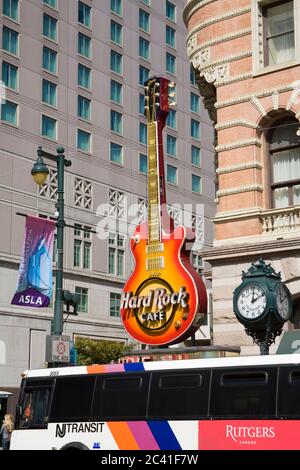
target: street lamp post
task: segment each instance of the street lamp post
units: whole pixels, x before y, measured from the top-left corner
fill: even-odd
[[[64,229],[65,225],[64,214],[64,168],[71,166],[71,161],[66,159],[64,153],[64,148],[60,146],[57,149],[57,155],[53,155],[43,150],[42,147],[38,147],[37,153],[38,157],[32,169],[31,173],[35,181],[39,185],[44,184],[49,174],[49,170],[43,160],[43,157],[56,162],[57,168],[57,178],[58,194],[56,208],[58,213],[57,222],[57,256],[56,279],[55,293],[54,314],[53,322],[51,324],[51,336],[61,336],[63,331],[63,308],[64,304],[63,295],[63,264],[64,242]]]

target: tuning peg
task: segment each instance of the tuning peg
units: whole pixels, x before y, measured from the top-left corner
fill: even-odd
[[[149,92],[149,86],[145,85],[147,86],[144,86],[144,88],[145,92]]]
[[[160,87],[160,83],[158,82],[156,82],[155,85],[156,88],[159,88]]]
[[[169,107],[173,107],[176,106],[177,102],[176,104],[176,101],[171,101],[168,103]]]
[[[175,88],[175,86],[176,86],[174,82],[172,81],[173,82],[169,82],[168,85],[169,88]]]

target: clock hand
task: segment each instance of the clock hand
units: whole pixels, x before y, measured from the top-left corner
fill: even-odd
[[[264,296],[264,294],[262,294],[260,295],[251,301],[253,303],[255,303],[259,298]]]

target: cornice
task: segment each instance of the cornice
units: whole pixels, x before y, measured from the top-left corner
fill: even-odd
[[[222,15],[216,16],[209,19],[201,23],[200,23],[190,31],[187,37],[187,40],[196,33],[207,27],[226,20],[252,12],[251,11],[251,5],[236,10],[232,10]],[[201,8],[202,5],[197,8]]]
[[[218,198],[221,197],[237,194],[248,192],[258,191],[259,192],[263,192],[264,189],[263,186],[256,184],[252,184],[254,185],[247,185],[238,187],[230,188],[223,190],[219,190],[216,195]]]
[[[208,62],[200,63],[197,67],[197,61],[199,61],[199,58],[196,53],[191,55],[190,59],[193,64],[194,68],[196,68],[200,70],[203,69],[205,70],[209,68],[214,67],[232,62],[249,57],[252,57],[252,50],[246,50],[233,55],[227,56],[217,60]],[[200,66],[203,65],[203,67]]]
[[[242,141],[238,141],[230,143],[231,144],[218,145],[215,150],[219,153],[221,152],[228,151],[238,148],[255,145],[255,146],[260,147],[262,145],[260,140],[256,138],[251,138],[253,139],[249,139]]]
[[[252,30],[251,28],[246,28],[221,36],[217,37],[214,39],[206,42],[199,45],[197,45],[197,39],[196,35],[192,36],[189,35],[189,39],[186,41],[187,47],[188,55],[192,55],[191,54],[206,48],[209,47],[222,43],[236,39],[247,35],[251,34]],[[193,50],[188,50],[191,49]]]
[[[290,238],[290,239],[267,241],[262,239],[260,244],[256,239],[255,243],[242,243],[234,245],[225,246],[212,248],[211,250],[207,251],[202,251],[201,253],[203,260],[210,263],[214,260],[219,260],[231,258],[249,257],[253,257],[254,254],[267,253],[272,253],[284,251],[299,251],[300,245],[299,238]]]
[[[255,161],[249,162],[247,162],[239,164],[221,168],[217,168],[216,173],[219,175],[241,171],[251,169],[255,169],[262,170],[262,166],[259,162]]]
[[[231,121],[225,121],[218,124],[215,127],[216,130],[222,130],[231,128],[236,127],[245,127],[254,129],[258,129],[258,127],[256,123],[251,121],[243,120],[233,120]]]
[[[252,94],[239,96],[239,97],[231,99],[231,100],[220,101],[215,103],[215,108],[217,109],[243,103],[249,101],[250,101],[256,98],[261,98],[271,96],[275,93],[282,93],[293,90],[295,89],[294,83],[290,83],[279,87],[268,89]]]
[[[199,9],[203,7],[208,4],[209,4],[214,2],[218,0],[189,0],[183,10],[183,19],[186,26],[191,16]]]

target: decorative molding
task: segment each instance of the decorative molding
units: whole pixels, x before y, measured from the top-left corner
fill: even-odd
[[[237,120],[227,121],[222,122],[216,125],[215,128],[217,130],[222,130],[234,127],[245,127],[254,129],[258,129],[259,127],[255,122],[244,120],[240,119],[242,120]]]
[[[217,88],[223,86],[237,82],[253,78],[253,77],[252,73],[244,73],[244,74],[233,76],[226,79],[221,80],[216,82],[215,85]]]
[[[229,144],[219,145],[215,149],[218,153],[244,147],[249,146],[256,145],[254,146],[261,147],[261,145],[262,145],[260,140],[256,138],[251,138],[253,139],[250,139],[242,141],[237,141]]]
[[[215,81],[219,81],[228,77],[230,72],[229,69],[229,64],[226,64],[217,66],[213,67],[209,67],[207,68],[202,72],[200,74],[200,76],[204,76],[205,80],[209,83],[214,83]]]
[[[199,9],[209,4],[214,2],[218,0],[189,0],[183,10],[183,19],[187,27],[187,24],[191,16]]]
[[[236,10],[232,10],[222,15],[216,16],[209,19],[201,23],[200,23],[190,31],[187,37],[187,41],[189,40],[190,36],[191,36],[198,32],[207,27],[223,21],[226,20],[252,12],[251,11],[251,6],[247,6]]]
[[[264,107],[261,101],[256,97],[252,97],[250,100],[251,103],[256,109],[260,114],[263,118],[264,117],[267,115],[267,112]]]
[[[187,52],[188,56],[189,56],[194,52],[197,47],[197,36],[195,33],[194,35],[190,37],[186,44]]]
[[[286,109],[287,111],[291,110],[293,106],[296,102],[298,99],[298,103],[299,102],[298,98],[300,94],[300,81],[297,81],[293,83],[294,88],[290,98],[287,104]]]
[[[221,190],[217,191],[217,197],[221,197],[226,196],[243,193],[248,192],[258,191],[259,192],[263,192],[264,189],[263,186],[256,184],[252,184],[254,185],[248,185]]]
[[[205,60],[204,64],[206,68],[207,67],[214,67],[220,65],[222,65],[252,56],[252,52],[253,51],[249,50],[248,51],[244,51],[233,55],[224,57],[215,61],[210,62]],[[201,70],[204,67],[201,67],[201,62],[202,54],[198,55],[199,51],[192,55],[190,59],[192,63],[194,68]]]
[[[255,169],[262,170],[262,164],[256,161],[249,161],[251,162],[247,162],[230,166],[217,169],[216,172],[218,175],[230,173],[238,171],[241,171],[251,169]]]
[[[192,34],[187,41],[187,54],[190,56],[192,52],[196,52],[203,49],[222,43],[236,39],[251,34],[252,30],[251,28],[245,28],[229,34],[223,35],[225,36],[220,36],[214,39],[201,44],[198,47],[197,42],[197,34]]]
[[[272,98],[273,108],[274,110],[278,110],[279,108],[279,93],[276,91],[277,92],[273,93]]]
[[[287,84],[277,88],[269,89],[255,93],[256,94],[245,95],[239,96],[239,97],[228,100],[220,101],[215,104],[216,109],[221,109],[221,108],[230,106],[243,103],[249,101],[253,98],[261,98],[271,96],[275,93],[282,93],[293,90],[294,88],[293,84]]]
[[[210,58],[211,60],[211,49],[209,48],[205,49],[201,49],[203,50],[196,52],[193,56],[191,60],[192,63],[194,68],[197,69],[201,70],[206,66],[209,64],[211,65]]]

